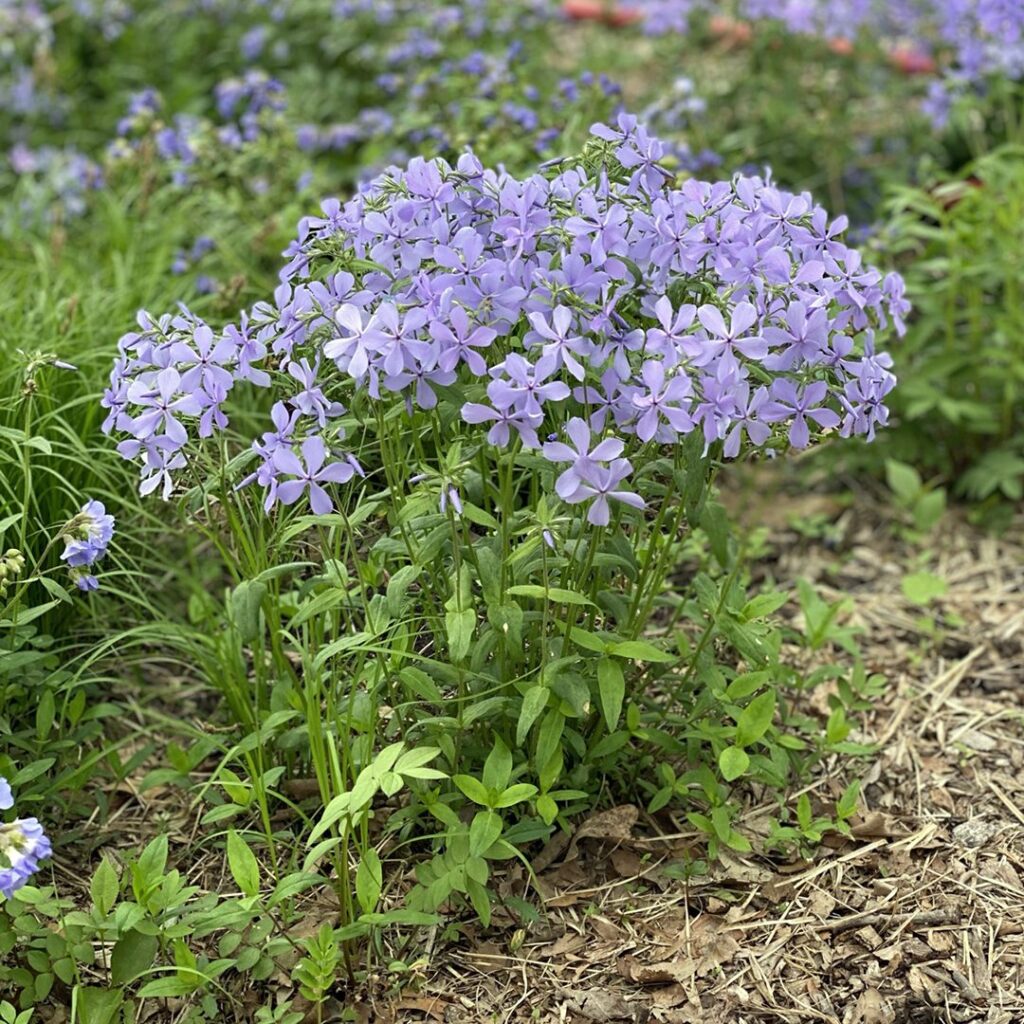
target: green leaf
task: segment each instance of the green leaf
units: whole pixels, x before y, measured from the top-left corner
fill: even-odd
[[[889,487],[903,506],[909,507],[913,504],[922,488],[922,480],[917,471],[910,465],[888,458],[885,465],[886,479]]]
[[[470,826],[469,843],[469,848],[471,856],[480,856],[496,842],[503,832],[503,823],[501,816],[492,811],[481,811],[475,815]]]
[[[21,786],[47,772],[54,763],[55,759],[51,757],[31,762],[16,773],[14,777],[9,779],[10,782],[14,788]]]
[[[153,884],[162,878],[166,865],[168,854],[168,839],[166,835],[156,837],[148,843],[135,865],[138,874],[145,884]]]
[[[530,730],[536,720],[546,707],[549,699],[549,691],[545,686],[537,684],[531,687],[523,694],[519,717],[517,722],[516,745],[520,747],[524,745]]]
[[[705,505],[700,518],[700,525],[707,537],[714,557],[723,568],[728,568],[730,560],[729,553],[730,525],[724,507],[715,501],[708,501]]]
[[[119,875],[108,858],[104,857],[99,867],[94,873],[90,886],[90,893],[93,905],[102,916],[109,914],[115,903],[119,892]]]
[[[417,747],[402,753],[395,762],[392,770],[396,773],[403,775],[410,775],[413,771],[422,767],[437,757],[440,752],[438,747]]]
[[[499,522],[492,516],[484,510],[469,502],[463,502],[463,510],[462,515],[471,522],[492,531],[497,532],[500,526]]]
[[[741,747],[746,747],[758,741],[768,729],[773,719],[776,705],[776,696],[774,690],[768,690],[753,700],[740,714],[737,719],[737,727],[736,744]]]
[[[41,617],[57,606],[60,602],[57,600],[51,600],[19,612],[18,617],[18,625],[23,626]],[[0,622],[0,627],[5,628],[9,628],[13,626],[12,620],[2,619]]]
[[[421,669],[412,666],[408,666],[399,673],[399,680],[415,695],[428,703],[441,704],[444,699],[442,692],[435,682]]]
[[[123,1003],[123,993],[118,989],[109,989],[90,986],[82,986],[77,989],[77,1005],[79,1013],[79,1024],[114,1024],[115,1018]]]
[[[22,512],[17,512],[0,519],[0,538],[2,538],[8,529],[16,523],[19,522],[22,517]]]
[[[515,596],[520,596],[551,601],[556,603],[587,606],[593,606],[593,602],[584,596],[569,590],[560,588],[547,588],[537,585],[518,585],[507,588],[507,594]]]
[[[930,572],[922,571],[904,576],[901,582],[901,588],[905,597],[914,604],[921,606],[927,605],[937,598],[942,596],[947,592],[948,586],[944,580]]]
[[[491,906],[490,897],[486,888],[473,879],[467,879],[466,890],[473,908],[484,927],[488,928],[491,920]]]
[[[488,608],[488,620],[497,632],[505,638],[507,642],[517,647],[522,647],[522,628],[524,617],[523,609],[515,603],[492,604]]]
[[[36,709],[35,718],[36,734],[37,740],[41,743],[45,741],[49,735],[53,726],[55,714],[55,702],[53,691],[49,689],[44,689],[40,697]]]
[[[455,664],[464,660],[468,653],[471,645],[476,619],[474,609],[467,608],[460,610],[450,610],[446,612],[445,617],[446,630],[450,657]]]
[[[743,620],[748,622],[755,619],[761,619],[771,614],[787,603],[789,599],[789,594],[781,592],[771,592],[757,595],[745,604],[740,612],[740,616]]]
[[[51,443],[45,438],[41,436],[29,436],[24,438],[24,444],[28,447],[33,448],[48,456],[53,454],[53,449]]]
[[[301,606],[291,621],[290,628],[295,629],[309,620],[314,619],[325,614],[343,602],[348,599],[348,591],[340,587],[332,587],[318,594]]]
[[[799,796],[797,804],[797,818],[799,826],[803,831],[807,831],[811,826],[813,818],[813,813],[809,797],[805,792]]]
[[[738,778],[746,772],[750,764],[750,758],[744,749],[739,746],[731,746],[724,749],[719,756],[719,766],[723,777],[726,781],[731,782]]]
[[[260,607],[268,591],[266,584],[257,580],[245,580],[232,591],[230,599],[231,620],[237,629],[242,642],[250,642],[256,638],[260,630]]]
[[[730,701],[739,701],[749,696],[769,682],[772,673],[766,669],[742,674],[736,677],[727,687],[726,694]]]
[[[836,812],[837,816],[841,821],[850,818],[856,812],[860,791],[860,780],[854,780],[845,790],[837,802],[836,807]]]
[[[517,783],[503,790],[500,795],[494,803],[495,808],[507,808],[531,798],[537,793],[537,787],[527,783]]]
[[[171,998],[189,995],[202,983],[202,977],[194,977],[184,978],[175,976],[171,977],[158,978],[145,984],[137,993],[137,997],[141,999],[150,998]]]
[[[356,893],[359,904],[364,914],[371,913],[376,909],[382,891],[383,877],[381,860],[376,850],[372,847],[367,847],[361,857],[356,874]]]
[[[625,680],[621,666],[609,656],[598,660],[597,665],[600,704],[609,732],[613,732],[617,726],[620,718],[625,694]]]
[[[480,806],[489,807],[491,798],[487,788],[482,782],[469,775],[460,774],[453,776],[452,780],[467,798]]]
[[[740,853],[750,853],[752,850],[752,846],[749,840],[741,834],[731,829],[728,837],[725,841],[726,845],[731,849]]]
[[[727,843],[731,832],[731,827],[732,813],[729,807],[724,805],[720,805],[712,809],[711,816],[711,822],[715,835],[723,842]]]
[[[39,576],[38,581],[55,598],[66,603],[71,603],[74,601],[68,591],[55,580],[46,576]]]
[[[550,708],[544,716],[538,733],[535,760],[535,765],[539,772],[543,772],[559,749],[565,723],[565,716],[556,708]]]
[[[550,796],[545,794],[538,798],[536,803],[537,811],[541,818],[547,825],[551,825],[554,821],[558,814],[558,807],[556,802]]]
[[[600,654],[604,654],[608,646],[608,641],[594,633],[577,626],[572,626],[570,633],[571,639],[581,648]]]
[[[386,597],[388,609],[393,618],[399,618],[403,613],[410,599],[409,590],[422,573],[422,567],[415,565],[407,565],[395,573],[388,582]]]
[[[501,738],[496,736],[492,749],[485,761],[482,776],[483,784],[490,790],[498,791],[504,789],[510,777],[513,763],[511,753]]]
[[[114,945],[110,959],[111,980],[116,985],[126,985],[133,981],[153,966],[159,947],[158,937],[154,935],[147,935],[133,929],[125,933]]]
[[[914,526],[921,531],[929,531],[942,519],[946,508],[946,493],[941,488],[928,492],[921,496],[916,503],[913,510]]]
[[[826,742],[830,744],[837,744],[846,739],[851,730],[843,706],[839,705],[833,709],[829,716],[826,726]]]
[[[678,660],[677,656],[665,651],[646,641],[640,640],[627,640],[612,644],[608,649],[609,653],[618,657],[640,661],[663,663],[673,663]]]
[[[244,839],[232,829],[227,836],[227,856],[229,869],[233,878],[245,896],[254,897],[259,894],[260,882],[260,871],[257,859]]]

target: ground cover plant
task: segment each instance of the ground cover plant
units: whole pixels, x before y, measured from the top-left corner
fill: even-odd
[[[0,1021],[492,1019],[711,1019],[757,1003],[732,969],[745,923],[764,945],[826,872],[836,892],[798,912],[831,935],[867,913],[870,927],[946,928],[951,910],[906,911],[906,892],[845,888],[842,869],[887,842],[886,873],[935,844],[974,805],[1012,810],[1014,789],[991,756],[954,800],[939,794],[951,751],[986,751],[976,717],[947,728],[944,701],[957,685],[1008,677],[1016,664],[1011,574],[1020,491],[1019,14],[1000,3],[798,4],[451,2],[74,2],[15,0],[0,8],[0,315]],[[965,1019],[965,1004],[1016,1017],[999,924],[982,940],[967,925],[955,944],[970,957],[893,970],[860,987],[841,970],[782,986],[784,1004],[839,1020],[844,999],[857,1019]],[[465,963],[560,972],[577,932],[596,935],[591,994],[563,983],[505,997],[452,980]],[[903,720],[918,727],[941,822],[884,775]],[[629,918],[659,920],[654,895],[684,910],[683,946],[652,959]],[[633,944],[609,976],[599,948],[628,932]],[[927,830],[904,843],[878,810]],[[1018,884],[989,857],[985,891]],[[983,570],[999,615],[979,609]],[[953,829],[956,865],[974,840]],[[928,874],[914,890],[938,899]]]

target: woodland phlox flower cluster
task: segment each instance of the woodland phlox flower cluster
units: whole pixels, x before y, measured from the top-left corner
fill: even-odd
[[[55,89],[59,81],[54,50],[58,32],[83,31],[93,36],[100,33],[106,41],[116,39],[136,14],[132,0],[71,0],[70,4],[57,0],[0,0],[0,113],[12,115],[17,119],[45,119],[53,121],[65,112],[67,97]]]
[[[597,124],[583,156],[525,178],[486,168],[469,152],[455,164],[419,159],[385,173],[344,205],[335,199],[301,223],[274,296],[220,333],[185,312],[175,317],[140,316],[141,331],[125,336],[105,403],[110,411],[105,427],[128,435],[118,449],[142,465],[143,489],[169,491],[187,463],[189,437],[205,437],[224,425],[223,401],[237,380],[276,384],[272,426],[254,446],[259,465],[249,479],[264,487],[266,508],[307,495],[316,513],[331,508],[331,488],[361,472],[337,430],[342,415],[372,423],[379,402],[429,414],[443,401],[459,413],[464,435],[497,449],[532,449],[558,469],[557,493],[569,504],[585,504],[590,522],[601,526],[616,510],[645,500],[629,482],[638,460],[648,460],[694,433],[729,458],[752,448],[805,447],[824,431],[871,437],[886,421],[885,397],[895,384],[889,357],[875,345],[878,331],[902,331],[907,307],[900,277],[875,270],[841,240],[846,218],[833,219],[807,195],[787,193],[766,178],[743,176],[715,183],[676,180],[661,164],[666,148],[633,117],[623,114],[614,126]]]
[[[41,825],[35,817],[15,819],[6,823],[0,820],[0,894],[8,900],[39,870],[40,862],[51,855],[51,844]],[[7,780],[0,776],[0,812],[10,810],[14,805],[12,790]]]
[[[173,473],[188,466],[187,449],[191,438],[206,438],[229,425],[223,406],[236,381],[245,380],[265,388],[271,380],[265,371],[255,366],[267,356],[266,344],[251,335],[245,321],[218,334],[183,306],[180,314],[153,318],[143,311],[138,316],[139,331],[127,333],[119,341],[119,355],[101,404],[108,410],[102,430],[128,435],[117,445],[120,454],[139,463],[141,476],[140,493],[147,494],[158,489],[167,498],[173,487]]]
[[[54,27],[52,19],[40,0],[5,0],[0,5],[0,110],[21,117],[53,111],[53,99],[40,87],[37,70],[49,62],[54,39]]]
[[[325,33],[321,45],[329,49],[339,33],[363,41],[350,49],[349,60],[364,68],[376,94],[350,121],[323,126],[303,125],[299,133],[300,145],[308,149],[347,151],[357,145],[383,151],[391,161],[406,161],[412,153],[449,155],[478,142],[483,133],[514,133],[517,138],[529,137],[536,153],[547,153],[576,109],[614,110],[606,101],[620,94],[620,88],[603,74],[581,73],[577,78],[561,82],[553,93],[537,87],[527,57],[529,33],[552,23],[558,6],[538,0],[515,0],[511,4],[485,0],[461,0],[427,7],[413,0],[368,3],[364,0],[344,0],[333,5],[332,31]]]
[[[150,87],[133,94],[106,150],[110,180],[135,161],[156,159],[176,186],[192,186],[220,173],[236,154],[251,156],[250,145],[264,143],[275,154],[289,146],[305,152],[342,152],[366,175],[390,161],[406,161],[412,153],[449,155],[485,139],[515,139],[516,154],[530,146],[540,155],[552,152],[567,124],[579,122],[582,110],[604,117],[615,113],[619,87],[602,74],[582,73],[550,90],[537,87],[527,56],[529,32],[553,23],[557,7],[544,0],[450,0],[435,7],[408,0],[379,3],[321,3],[309,8],[282,2],[251,5],[175,0],[192,18],[249,24],[253,15],[265,18],[240,36],[242,68],[213,89],[207,114],[167,110],[160,92]],[[287,60],[291,35],[301,37],[320,10],[327,22],[316,43],[333,62],[341,45],[353,77],[366,76],[348,119],[326,124],[301,124],[288,114],[284,86],[271,74],[250,64],[259,55],[271,63]],[[131,4],[82,0],[74,19],[53,21],[42,6],[22,0],[14,4],[19,46],[0,41],[0,93],[9,78],[12,94],[5,106],[16,114],[36,116],[36,50],[50,52],[56,32],[69,32],[85,18],[90,25],[109,7],[111,27],[119,24],[117,11]],[[29,151],[22,146],[12,153],[11,167],[20,178],[35,183],[26,206],[26,216],[69,217],[84,213],[89,192],[105,183],[99,167],[81,155],[49,150]],[[25,81],[19,86],[3,69],[6,50]],[[269,177],[251,173],[253,192],[266,191]],[[295,175],[300,192],[312,173],[299,171]],[[27,135],[23,125],[13,137]]]
[[[104,177],[101,167],[76,149],[45,146],[34,149],[18,142],[8,153],[8,166],[20,182],[20,192],[5,214],[0,212],[0,228],[6,230],[22,225],[31,225],[38,220],[48,224],[59,223],[82,215],[87,208],[89,195],[104,186]]]
[[[183,186],[192,182],[196,172],[207,166],[215,166],[222,155],[241,150],[273,133],[291,133],[283,116],[288,104],[283,84],[261,70],[251,69],[239,78],[225,79],[215,87],[213,97],[216,113],[214,118],[177,113],[167,121],[163,116],[164,100],[154,88],[147,88],[131,96],[125,116],[117,123],[118,136],[108,147],[108,157],[114,162],[133,159],[141,153],[152,152],[168,169],[172,183]]]
[[[136,7],[132,0],[72,0],[71,7],[75,14],[93,31],[98,31],[106,41],[114,40],[123,33],[135,16]]]
[[[114,517],[107,513],[103,503],[91,498],[82,507],[79,512],[66,523],[60,534],[65,545],[61,558],[68,565],[72,580],[81,591],[90,591],[98,589],[98,580],[89,570],[105,557],[114,533],[115,523]]]

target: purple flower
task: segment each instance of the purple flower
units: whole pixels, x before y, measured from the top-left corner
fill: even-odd
[[[841,435],[864,434],[869,441],[873,440],[877,426],[885,426],[888,421],[888,412],[883,399],[895,382],[891,374],[882,374],[866,360],[853,378],[846,383],[840,401],[846,412],[842,422]]]
[[[762,410],[761,416],[765,421],[774,422],[792,418],[789,433],[790,444],[797,448],[806,448],[810,442],[808,419],[822,428],[837,427],[840,423],[840,418],[834,410],[819,407],[827,399],[828,387],[824,381],[817,381],[800,388],[790,380],[780,379],[773,382],[771,389],[772,402]]]
[[[611,501],[630,503],[621,465],[635,449],[656,466],[654,445],[670,445],[699,427],[708,445],[721,441],[727,458],[772,441],[772,424],[785,421],[794,446],[841,420],[841,432],[871,435],[886,418],[884,398],[894,384],[886,354],[874,351],[874,336],[893,326],[900,331],[907,307],[899,277],[884,278],[840,238],[845,222],[830,220],[808,194],[786,192],[766,177],[739,175],[725,182],[677,181],[659,167],[666,148],[629,114],[599,128],[585,160],[555,160],[522,180],[464,153],[456,165],[420,158],[362,183],[349,200],[326,199],[319,216],[302,218],[274,295],[217,334],[186,310],[160,318],[141,315],[137,330],[123,337],[104,404],[104,429],[121,433],[117,450],[141,463],[142,490],[172,492],[172,477],[184,466],[203,467],[187,444],[226,427],[226,398],[242,381],[276,387],[273,429],[255,444],[254,473],[269,507],[309,492],[313,507],[329,507],[324,474],[361,471],[343,457],[329,455],[328,425],[349,404],[371,443],[377,415],[410,418],[410,436],[418,436],[430,418],[446,430],[442,443],[517,445],[539,450],[557,463],[555,493],[574,497],[585,487],[593,516],[606,521]],[[450,66],[473,79],[507,119],[524,120],[486,54]],[[380,71],[396,89],[421,55],[422,40],[398,47],[405,56]],[[346,143],[369,139],[393,121],[367,110],[347,130]],[[222,96],[240,109],[267,83],[233,83]],[[449,403],[460,394],[461,424],[452,428]],[[240,139],[253,124],[243,113],[235,127]],[[438,135],[424,129],[421,141],[438,145]],[[176,125],[174,142],[193,136]],[[430,75],[413,87],[430,93]],[[622,437],[602,440],[606,427]]]
[[[311,366],[308,359],[304,358],[298,361],[288,362],[287,372],[301,385],[301,389],[292,396],[291,403],[304,415],[315,418],[321,428],[325,426],[327,418],[334,418],[343,414],[345,408],[339,403],[328,400],[318,382],[319,362]]]
[[[0,822],[0,895],[7,899],[12,898],[14,892],[23,887],[39,868],[40,861],[51,856],[50,842],[38,820],[31,817],[14,820],[8,823]],[[12,809],[14,803],[11,787],[5,778],[0,777],[0,811]]]
[[[788,370],[799,365],[818,362],[828,343],[829,327],[828,311],[823,308],[809,310],[804,302],[797,300],[788,305],[785,314],[786,328],[767,327],[763,330],[766,343],[782,348],[780,352],[769,356],[763,361],[766,368],[776,370]]]
[[[139,489],[141,495],[148,495],[160,487],[163,499],[167,500],[172,492],[174,483],[173,471],[182,468],[188,464],[182,452],[161,446],[167,443],[165,438],[149,438],[142,440],[134,440],[123,442],[118,445],[118,452],[127,458],[135,458],[140,453],[144,455],[142,477]]]
[[[446,371],[438,368],[438,351],[428,350],[412,369],[385,378],[385,385],[389,390],[397,392],[404,390],[409,383],[415,383],[415,402],[421,409],[434,409],[439,401],[432,385],[448,386],[455,382],[458,377],[453,370]]]
[[[239,325],[229,324],[224,330],[224,337],[235,349],[237,364],[235,375],[236,379],[247,381],[255,386],[265,388],[271,386],[271,377],[267,372],[252,365],[265,359],[267,354],[266,344],[251,332],[248,315],[243,310]]]
[[[641,497],[635,493],[619,487],[623,480],[632,473],[633,468],[628,459],[618,458],[607,467],[595,466],[588,469],[574,492],[564,500],[571,504],[575,504],[590,500],[592,502],[587,512],[587,519],[592,525],[605,526],[610,522],[610,501],[614,500],[642,510],[646,505]]]
[[[366,329],[364,343],[372,347],[376,356],[373,362],[387,375],[396,375],[410,368],[415,358],[427,351],[428,346],[417,338],[417,332],[426,325],[428,318],[426,311],[421,308],[408,309],[403,316],[393,302],[384,302],[374,313]]]
[[[154,381],[136,380],[129,389],[128,400],[134,404],[150,410],[133,419],[131,430],[136,438],[164,437],[173,445],[179,447],[186,445],[188,437],[185,427],[177,417],[182,415],[195,416],[202,412],[202,405],[196,394],[180,393],[182,380],[180,373],[173,367],[166,367],[157,374]]]
[[[600,350],[597,357],[603,364],[611,359],[611,368],[621,381],[628,381],[632,375],[630,353],[643,350],[646,338],[644,331],[640,329],[629,331],[621,331],[611,334]]]
[[[9,900],[17,890],[23,887],[38,870],[41,861],[51,856],[51,845],[41,825],[35,817],[29,817],[0,825],[0,894]]]
[[[740,302],[733,308],[730,323],[727,328],[721,312],[715,305],[701,305],[696,314],[709,336],[702,347],[703,351],[694,359],[695,365],[704,367],[718,358],[734,364],[738,362],[736,356],[737,352],[749,359],[756,360],[764,359],[768,351],[767,344],[763,338],[757,335],[747,335],[748,330],[758,321],[757,309],[748,302]]]
[[[437,319],[430,322],[429,333],[442,347],[436,363],[444,371],[455,371],[460,362],[465,363],[473,374],[479,377],[485,376],[487,369],[486,361],[475,349],[487,349],[497,336],[497,331],[492,328],[483,326],[473,326],[464,308],[456,306],[452,309],[447,324]]]
[[[702,348],[700,341],[693,334],[687,333],[694,322],[696,315],[696,307],[692,304],[684,304],[675,312],[668,296],[661,296],[653,308],[661,328],[651,328],[646,332],[647,352],[658,356],[672,366],[681,361],[682,357],[693,359],[701,354]]]
[[[618,251],[625,244],[628,215],[626,209],[620,204],[606,202],[602,209],[594,192],[588,190],[581,193],[577,198],[578,215],[569,217],[565,222],[565,230],[576,238],[587,238],[591,239],[587,252],[594,266],[600,267],[605,264],[610,253]]]
[[[588,358],[593,352],[594,347],[592,343],[573,331],[573,315],[571,310],[560,304],[552,311],[550,324],[543,313],[537,312],[527,314],[533,329],[523,340],[527,345],[536,344],[540,339],[547,340],[541,350],[543,358],[552,360],[556,369],[564,366],[576,380],[582,381],[586,374],[586,370],[576,357]]]
[[[537,431],[543,422],[543,415],[526,413],[512,406],[497,409],[478,403],[465,403],[461,409],[462,420],[470,424],[477,424],[494,421],[487,435],[488,442],[498,447],[507,447],[511,437],[510,431],[514,429],[527,448],[540,448]]]
[[[636,433],[640,440],[646,442],[657,436],[659,440],[669,442],[675,439],[675,435],[688,433],[693,427],[690,409],[693,388],[689,377],[681,372],[666,380],[665,364],[655,360],[648,360],[643,365],[641,372],[642,386],[632,396],[633,405],[640,411],[636,426]]]
[[[65,526],[62,532],[65,542],[65,549],[60,558],[68,563],[69,567],[76,568],[90,566],[104,557],[114,533],[115,522],[114,517],[106,513],[103,503],[90,498],[80,510]]]
[[[279,473],[290,475],[293,479],[278,483],[275,496],[283,505],[293,505],[308,489],[310,506],[315,515],[324,515],[333,510],[333,504],[322,484],[329,483],[345,483],[354,476],[354,468],[349,462],[335,462],[324,465],[329,455],[323,440],[317,436],[306,437],[301,446],[301,458],[288,448],[277,448],[272,457],[274,469]]]
[[[336,362],[339,368],[357,380],[361,380],[367,373],[371,357],[375,350],[372,344],[372,337],[369,326],[365,323],[363,311],[355,304],[347,303],[340,306],[335,314],[335,319],[344,333],[342,337],[330,341],[324,345],[324,354]],[[371,340],[367,341],[368,334]]]
[[[115,519],[107,513],[103,504],[91,498],[82,507],[64,526],[60,536],[64,539],[65,547],[61,557],[68,565],[72,582],[82,591],[96,590],[100,586],[95,576],[85,570],[99,562],[106,554],[115,529]]]
[[[516,353],[510,353],[501,364],[490,371],[496,376],[487,387],[488,396],[497,409],[513,409],[530,417],[542,414],[542,403],[549,401],[561,401],[570,395],[570,388],[562,381],[545,382],[558,370],[555,361],[549,357],[542,357],[535,366]]]
[[[557,441],[548,441],[543,445],[542,452],[544,458],[552,462],[571,462],[570,467],[561,473],[555,483],[556,494],[567,500],[577,490],[584,480],[604,463],[617,459],[621,456],[624,446],[623,441],[614,437],[605,438],[590,449],[591,431],[586,421],[575,416],[566,423],[564,431],[571,441],[572,445]]]
[[[744,430],[751,443],[757,447],[763,446],[770,435],[770,427],[758,417],[769,404],[769,395],[767,387],[761,386],[750,397],[748,384],[742,384],[736,395],[736,410],[731,428],[726,436],[723,454],[728,458],[735,458],[739,453]]]
[[[448,485],[444,485],[441,489],[439,503],[440,513],[445,514],[450,503],[456,517],[460,517],[463,512],[463,505],[458,491],[454,486]]]

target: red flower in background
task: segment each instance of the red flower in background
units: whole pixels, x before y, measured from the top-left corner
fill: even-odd
[[[613,27],[624,27],[635,23],[642,19],[642,11],[626,9],[615,3],[609,3],[604,0],[563,0],[563,11],[570,19],[584,21],[597,21]]]
[[[894,48],[890,55],[891,62],[897,69],[907,75],[926,74],[934,74],[937,70],[936,62],[929,54],[906,46]]]
[[[748,23],[725,16],[713,16],[709,22],[709,28],[712,34],[731,45],[746,45],[753,37],[753,27]]]

